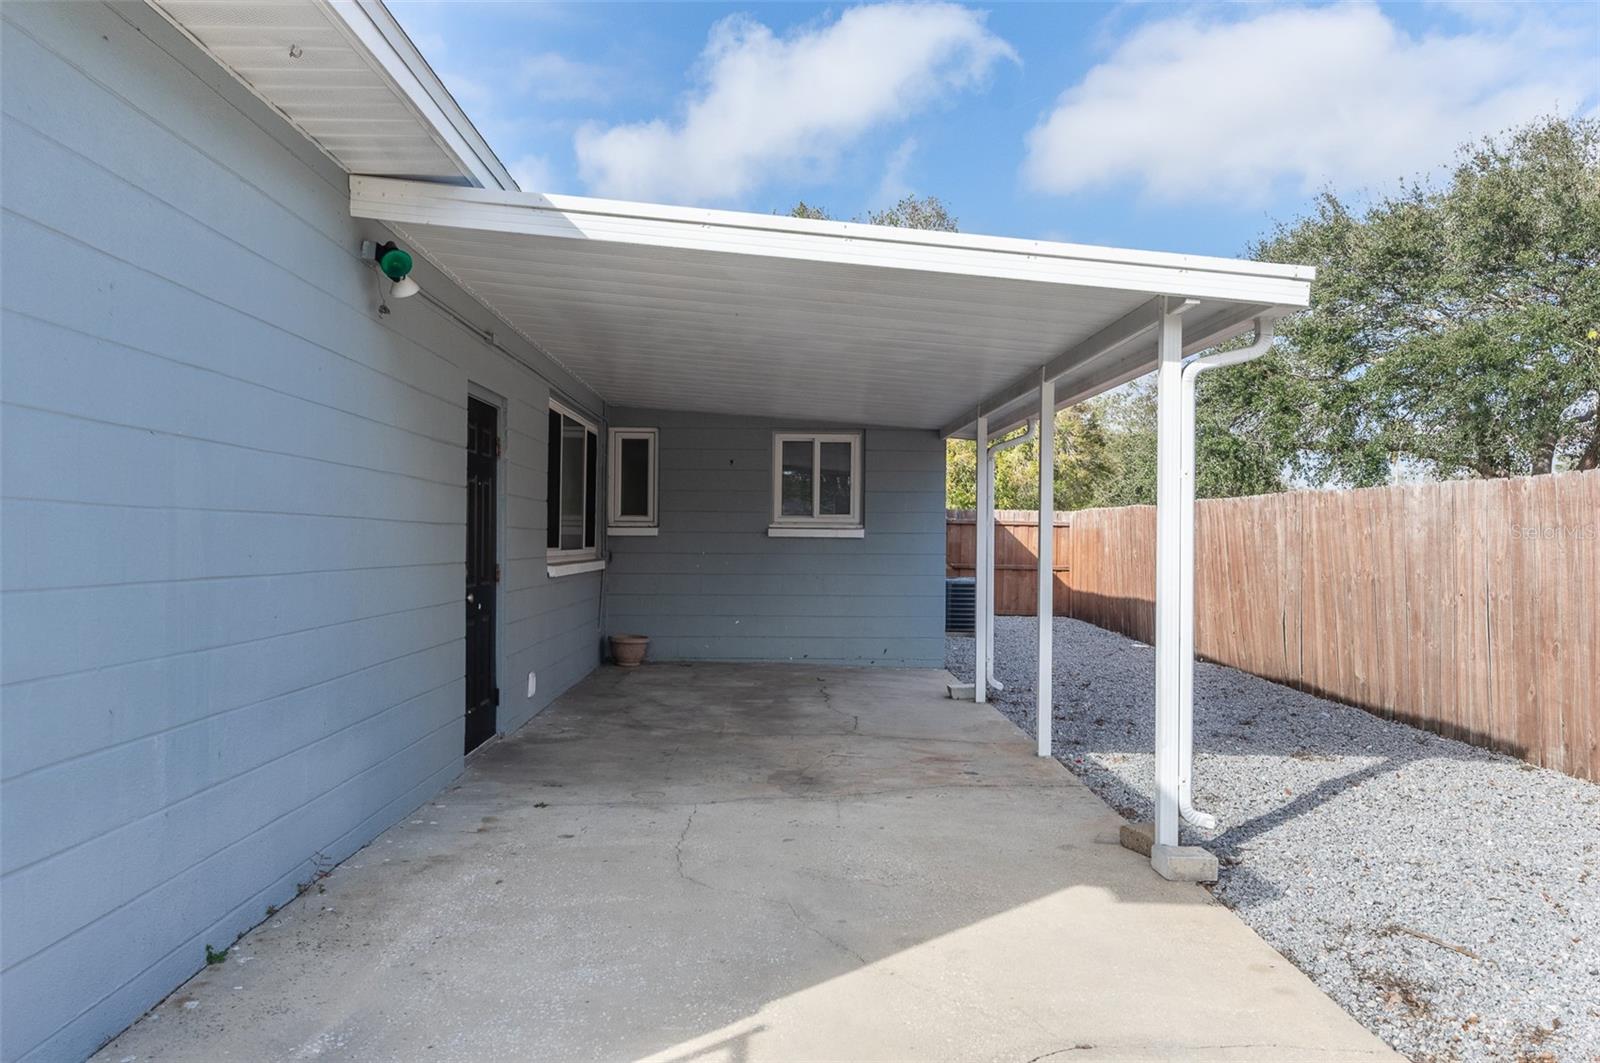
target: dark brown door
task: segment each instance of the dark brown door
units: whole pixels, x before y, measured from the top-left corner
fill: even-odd
[[[496,556],[496,492],[498,438],[497,409],[489,403],[468,397],[466,601],[465,654],[466,662],[465,749],[468,753],[495,734],[499,696],[495,676]]]

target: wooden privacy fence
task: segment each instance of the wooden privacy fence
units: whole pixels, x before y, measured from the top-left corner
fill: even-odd
[[[1462,481],[1335,492],[1319,491],[1201,501],[1196,512],[1196,649],[1208,659],[1592,781],[1600,775],[1600,471],[1502,480]],[[1154,508],[1139,506],[1057,514],[1071,525],[1056,530],[1056,612],[1151,642],[1154,623]],[[997,554],[1016,566],[1012,591],[997,599],[1000,613],[1034,613],[1033,583],[1019,571],[1038,529],[1011,519],[997,521]],[[971,515],[951,510],[949,573],[970,575],[974,529]]]
[[[997,615],[1036,615],[1038,592],[1038,512],[1024,510],[995,510],[995,598]],[[975,575],[976,538],[976,510],[947,510],[947,577],[970,577]],[[1059,511],[1054,514],[1055,615],[1067,615],[1067,583],[1065,579],[1071,513]]]

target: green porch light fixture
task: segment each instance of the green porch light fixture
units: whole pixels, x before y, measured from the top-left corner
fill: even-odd
[[[390,241],[375,246],[372,256],[377,263],[379,270],[394,283],[390,294],[397,299],[406,298],[416,294],[421,289],[409,276],[413,267],[413,259],[410,253]]]

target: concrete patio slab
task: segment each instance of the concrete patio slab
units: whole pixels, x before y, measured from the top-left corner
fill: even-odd
[[[946,698],[947,673],[766,665],[695,664],[599,670],[516,734],[484,750],[451,788],[310,888],[99,1053],[102,1060],[651,1060],[751,1063],[768,1060],[1398,1059],[1200,887],[1161,880],[1144,859],[1114,843],[1120,819],[991,707]]]

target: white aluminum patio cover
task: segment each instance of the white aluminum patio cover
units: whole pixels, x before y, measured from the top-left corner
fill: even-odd
[[[922,428],[967,436],[981,408],[994,431],[1036,414],[1041,371],[1055,380],[1058,406],[1079,401],[1153,369],[1160,296],[1196,300],[1185,315],[1185,351],[1204,349],[1251,327],[1253,318],[1306,306],[1312,271],[1307,267],[543,194],[459,187],[427,182],[352,176],[351,212],[380,222],[611,404],[879,426]]]

